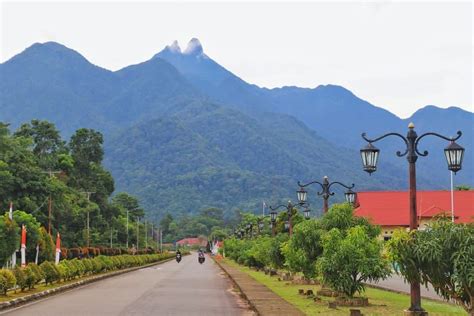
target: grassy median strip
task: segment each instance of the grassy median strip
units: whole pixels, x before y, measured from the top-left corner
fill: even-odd
[[[321,301],[316,302],[302,295],[298,294],[298,290],[302,289],[306,290],[311,289],[315,294],[321,287],[317,285],[300,285],[285,281],[278,281],[278,277],[275,276],[271,277],[261,272],[240,265],[229,259],[223,259],[224,263],[237,268],[241,271],[246,273],[259,282],[263,284],[285,300],[294,305],[306,314],[311,315],[323,314],[326,315],[348,315],[350,311],[350,307],[337,307],[337,309],[329,309],[327,303],[335,299],[320,296]],[[360,310],[365,315],[401,315],[405,309],[409,306],[409,295],[401,294],[367,287],[364,296],[369,298],[370,307],[353,307]],[[428,311],[430,315],[466,315],[466,312],[460,307],[450,304],[426,299],[422,299],[422,306]]]

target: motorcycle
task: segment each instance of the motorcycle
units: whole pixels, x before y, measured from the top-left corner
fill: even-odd
[[[201,265],[202,264],[205,262],[205,258],[203,254],[199,254],[198,261]]]
[[[177,253],[179,254],[176,254],[176,259],[177,263],[181,263],[180,262],[182,258],[181,254]]]

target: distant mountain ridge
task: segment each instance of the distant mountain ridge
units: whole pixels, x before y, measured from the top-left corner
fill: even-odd
[[[364,145],[359,133],[366,131],[371,136],[394,130],[405,134],[408,122],[413,120],[419,133],[431,130],[450,136],[459,128],[465,132],[459,143],[467,149],[463,170],[456,177],[456,182],[474,185],[474,171],[472,149],[474,114],[455,108],[444,109],[428,106],[415,112],[411,118],[404,120],[357,97],[347,89],[336,85],[319,86],[313,89],[290,87],[266,89],[245,82],[207,56],[198,40],[194,38],[184,51],[174,42],[148,61],[113,72],[91,64],[80,54],[58,43],[35,44],[0,66],[0,121],[10,122],[15,128],[21,123],[35,118],[51,120],[68,136],[80,126],[99,129],[106,137],[106,163],[117,180],[117,188],[138,194],[153,213],[161,214],[166,210],[190,212],[212,205],[230,209],[241,207],[252,208],[264,199],[293,198],[296,180],[310,180],[327,175],[336,180],[356,183],[358,189],[406,189],[406,161],[393,155],[402,145],[397,139],[376,145],[381,149],[380,168],[371,178],[362,171],[358,149]],[[428,138],[422,146],[430,151],[429,157],[419,159],[419,188],[446,189],[449,179],[442,151],[446,142]],[[191,200],[180,204],[176,202],[177,192]]]

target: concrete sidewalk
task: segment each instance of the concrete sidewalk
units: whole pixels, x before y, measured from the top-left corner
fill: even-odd
[[[247,274],[227,264],[221,260],[217,259],[215,261],[230,278],[240,290],[243,295],[249,302],[259,315],[296,315],[305,315],[301,311],[286,301],[262,284],[255,280]]]

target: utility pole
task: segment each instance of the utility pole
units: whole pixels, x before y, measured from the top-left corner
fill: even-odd
[[[145,247],[147,250],[148,246],[148,241],[147,236],[148,238],[147,227],[147,221],[146,218],[144,222],[145,228]]]
[[[126,215],[126,247],[128,250],[129,246],[129,226],[128,228],[129,224],[129,212],[127,208]]]
[[[52,197],[50,193],[48,201],[48,232],[51,237],[51,226],[52,208]],[[49,170],[47,171],[42,171],[42,173],[44,173],[48,174],[51,179],[55,174],[58,174],[62,172],[63,171],[58,170],[58,171]]]
[[[163,237],[162,233],[162,229],[160,227],[160,253],[164,252],[162,250],[162,235]]]
[[[139,249],[139,217],[137,217],[137,239],[136,237],[137,245],[137,253]]]
[[[86,225],[87,229],[87,247],[90,247],[90,214],[89,207],[87,207],[87,221]],[[90,197],[92,193],[93,194],[96,192],[84,191],[82,193],[86,194],[88,202],[90,201]]]
[[[154,229],[153,231],[154,227],[154,223],[152,221],[151,232],[151,239],[152,243],[154,240]],[[151,244],[153,245],[153,243]]]
[[[113,238],[112,240],[113,236],[113,230],[111,225],[110,236],[110,248],[113,248]]]

